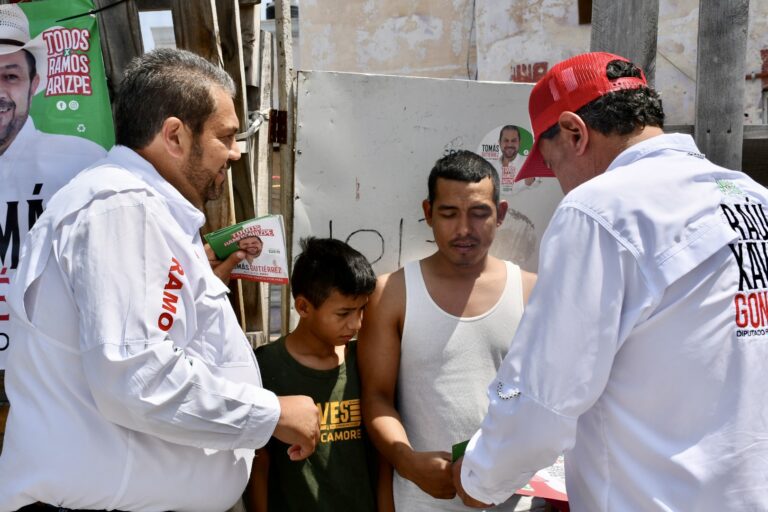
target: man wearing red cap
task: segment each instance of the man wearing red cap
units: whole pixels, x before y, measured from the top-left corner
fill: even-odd
[[[572,511],[715,511],[768,510],[768,404],[763,392],[768,353],[768,191],[741,172],[724,169],[706,160],[688,135],[663,134],[663,112],[658,94],[648,87],[642,71],[624,58],[602,52],[576,56],[556,65],[533,87],[529,107],[536,142],[517,179],[535,176],[556,176],[565,194],[542,240],[539,279],[509,351],[490,389],[489,412],[453,472],[458,494],[470,505],[502,502],[529,479],[535,470],[549,465],[565,451],[567,490]]]

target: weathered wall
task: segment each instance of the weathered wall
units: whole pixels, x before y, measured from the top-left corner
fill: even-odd
[[[474,50],[470,51],[470,42],[473,17],[471,0],[347,0],[343,2],[323,0],[302,0],[300,13],[301,35],[300,49],[305,69],[359,72],[450,78],[468,78],[467,66],[474,67]]]
[[[477,0],[477,32],[478,76],[479,80],[536,82],[551,65],[565,58],[589,50],[590,26],[578,24],[578,6],[575,0],[542,0],[536,1],[514,0],[507,1],[489,0]]]
[[[301,0],[301,51],[305,69],[382,73],[420,76],[461,78],[474,77],[475,64],[479,80],[502,81],[536,81],[554,62],[589,49],[590,25],[579,25],[576,0],[379,0],[347,0],[343,2],[324,0]],[[694,111],[698,17],[698,0],[660,0],[660,6],[656,85],[663,97],[668,124],[693,124]],[[752,0],[750,4],[749,34],[745,73],[762,71],[761,50],[768,48],[768,1]],[[762,80],[748,81],[745,90],[745,123],[762,123],[761,98]]]

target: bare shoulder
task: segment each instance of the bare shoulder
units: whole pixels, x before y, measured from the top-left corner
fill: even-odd
[[[395,384],[399,368],[400,342],[404,313],[405,283],[403,269],[378,277],[376,288],[365,308],[362,325],[358,335],[358,361],[364,400],[372,395],[383,394],[393,400]]]
[[[392,314],[402,309],[404,313],[405,291],[405,281],[404,270],[401,268],[394,272],[382,275],[378,277],[374,293],[372,294],[366,307],[366,316],[375,316],[381,314]]]
[[[395,272],[378,277],[376,287],[367,304],[363,316],[362,326],[358,334],[359,343],[357,352],[365,358],[368,354],[381,350],[386,350],[394,345],[399,345],[402,322],[404,316],[405,286],[404,273],[401,269]]]
[[[523,298],[526,305],[537,280],[537,274],[526,271],[521,269],[521,280],[523,291]]]

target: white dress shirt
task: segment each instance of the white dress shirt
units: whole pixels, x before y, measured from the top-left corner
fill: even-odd
[[[114,509],[136,511],[224,511],[238,499],[247,481],[254,449],[263,446],[272,434],[281,411],[275,394],[263,389],[256,360],[229,303],[226,286],[211,272],[198,231],[205,217],[164,180],[148,162],[129,149],[117,145],[101,163],[80,174],[50,200],[48,208],[28,236],[12,290],[13,325],[19,341],[11,346],[6,385],[11,407],[0,465],[0,510],[14,510],[34,500],[75,509]]]
[[[527,481],[535,471],[552,463],[560,453],[566,452],[566,484],[572,511],[735,511],[768,509],[768,404],[764,390],[768,364],[768,218],[768,191],[744,174],[715,166],[701,155],[688,135],[661,135],[632,146],[617,157],[606,172],[571,191],[560,204],[543,238],[537,284],[506,358],[489,390],[489,412],[466,450],[461,479],[468,494],[481,501],[499,503]]]

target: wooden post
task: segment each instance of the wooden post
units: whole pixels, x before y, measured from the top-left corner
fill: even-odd
[[[101,11],[97,14],[101,41],[101,45],[109,93],[111,98],[113,98],[122,76],[123,71],[131,59],[143,53],[143,49],[137,5],[132,2],[124,2]],[[95,0],[94,4],[98,8],[115,3],[111,0]]]
[[[286,232],[287,257],[289,268],[292,264],[293,224],[294,181],[293,167],[294,161],[294,115],[295,81],[293,76],[292,25],[290,0],[275,0],[276,28],[276,39],[278,70],[278,97],[280,109],[287,112],[286,121],[287,143],[280,146],[280,156],[281,212],[284,217]],[[282,328],[283,334],[287,334],[290,324],[290,290],[284,286],[282,294]]]
[[[230,75],[236,84],[237,92],[234,102],[236,111],[240,124],[240,132],[246,131],[248,126],[248,109],[246,104],[242,46],[240,34],[240,20],[237,0],[214,0],[216,5],[216,17],[219,21],[218,34],[223,67]],[[228,179],[228,187],[231,200],[228,205],[232,209],[228,212],[230,220],[229,224],[253,218],[255,213],[254,194],[252,189],[253,181],[250,175],[251,153],[241,153],[241,159],[231,163]],[[250,318],[257,302],[258,287],[251,282],[236,281],[231,287],[235,293],[236,310],[239,314],[241,326],[245,332],[253,328]],[[247,148],[250,141],[244,141]]]
[[[260,53],[261,10],[257,1],[253,0],[239,0],[240,9],[241,29],[247,103],[249,110],[258,110],[259,100]]]
[[[220,35],[215,0],[172,0],[171,4],[176,44],[178,48],[185,49],[197,54],[217,65],[224,67],[224,60],[220,40]],[[206,224],[203,229],[204,232],[210,232],[235,223],[235,214],[234,197],[232,181],[232,168],[228,172],[227,183],[220,198],[207,202],[205,206]],[[240,281],[234,281],[229,285],[232,292],[233,306],[243,327],[245,315],[243,304],[242,288]]]
[[[218,65],[222,65],[222,57],[219,42],[219,30],[215,4],[214,0],[172,0],[171,4],[176,46],[193,52]]]
[[[246,93],[247,89],[245,71],[244,49],[241,25],[241,10],[236,0],[216,0],[217,16],[220,21],[220,35],[224,69],[232,76],[236,83],[238,92],[235,101],[236,112],[241,124],[240,131],[245,132],[248,128],[248,109]],[[248,152],[242,154],[240,160],[232,163],[231,172],[231,179],[233,190],[235,221],[249,220],[257,216],[255,199],[256,193],[256,182],[254,174],[255,150],[255,136],[244,142]],[[248,333],[252,333],[250,337],[257,344],[263,336],[264,327],[261,322],[260,303],[265,299],[260,296],[260,284],[248,281],[241,281],[242,300],[243,328]],[[253,6],[250,6],[251,16],[254,12]],[[249,17],[250,24],[254,21]]]
[[[257,159],[255,172],[256,180],[256,210],[258,216],[267,215],[270,210],[270,205],[272,182],[272,151],[266,124],[257,135]],[[263,111],[272,108],[273,68],[273,56],[272,33],[260,31],[259,46],[260,50],[259,85],[259,97],[258,110]],[[258,344],[269,342],[270,326],[270,286],[265,283],[260,283],[260,293],[259,314],[265,339],[258,341]]]
[[[643,69],[650,84],[654,84],[655,76],[655,65],[658,29],[659,0],[592,0],[592,24],[590,50],[610,52],[625,57]]]
[[[217,13],[214,0],[172,0],[171,6],[177,48],[185,49],[197,54],[217,65],[223,65],[223,58],[220,45]],[[219,199],[208,202],[205,207],[206,218],[207,222],[204,231],[209,232],[230,225],[235,222],[231,172],[224,192]]]
[[[695,122],[694,133],[698,147],[712,162],[733,169],[740,169],[742,164],[744,117],[745,64],[749,6],[749,0],[701,0],[699,6],[699,21],[697,67]]]

